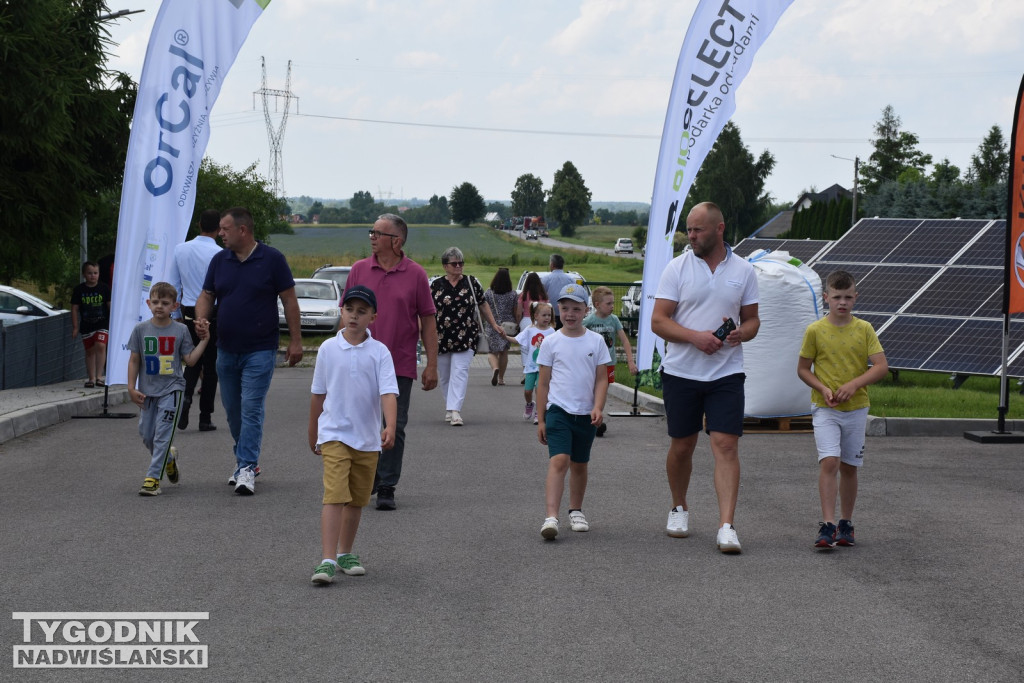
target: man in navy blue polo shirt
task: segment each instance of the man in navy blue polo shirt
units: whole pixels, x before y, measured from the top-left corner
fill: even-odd
[[[282,301],[290,336],[287,358],[289,365],[295,365],[303,357],[299,309],[290,268],[281,252],[254,240],[254,218],[246,208],[227,209],[221,216],[219,236],[226,248],[212,258],[201,293],[196,304],[196,319],[207,319],[217,302],[218,346],[217,370],[222,401],[235,447],[236,464],[229,482],[238,494],[253,495],[255,478],[258,474],[266,394],[271,383],[279,340],[277,298]]]

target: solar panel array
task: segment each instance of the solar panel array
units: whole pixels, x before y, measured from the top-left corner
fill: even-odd
[[[863,219],[837,241],[745,239],[734,250],[744,257],[763,249],[786,250],[809,265],[824,279],[832,270],[847,270],[857,280],[858,298],[854,313],[874,325],[891,367],[968,374],[998,375],[1001,371],[1003,326],[1002,307],[1006,241],[1006,221],[985,220],[887,219]],[[1024,315],[1013,315],[1010,324],[1008,375],[1024,377]]]
[[[818,253],[833,242],[826,240],[810,240],[761,238],[747,238],[738,243],[733,249],[736,254],[746,258],[753,254],[766,249],[770,251],[787,251],[792,256],[805,263],[810,263]]]

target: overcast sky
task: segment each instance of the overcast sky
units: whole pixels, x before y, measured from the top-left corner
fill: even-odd
[[[240,169],[257,160],[262,174],[269,175],[269,144],[263,110],[252,94],[261,87],[261,56],[266,58],[268,88],[283,89],[290,59],[292,92],[298,97],[287,120],[283,148],[285,194],[345,199],[364,189],[385,200],[447,194],[461,182],[472,182],[488,200],[508,200],[517,176],[532,172],[549,188],[554,174],[567,159],[577,166],[596,201],[650,201],[660,139],[676,61],[697,0],[519,0],[515,2],[484,0],[272,0],[243,46],[214,107],[208,157]],[[874,125],[888,103],[937,162],[946,156],[964,171],[988,129],[998,124],[1009,141],[1015,100],[1024,67],[1024,2],[1017,0],[794,0],[762,48],[738,93],[734,120],[755,157],[767,148],[778,162],[766,186],[777,201],[794,201],[804,189],[853,184],[853,162],[831,157],[868,158]],[[110,0],[110,8],[147,10],[111,23],[114,52],[108,65],[138,79],[159,0]]]

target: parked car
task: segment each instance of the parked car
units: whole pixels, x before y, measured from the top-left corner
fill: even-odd
[[[638,329],[640,304],[642,292],[641,286],[643,280],[635,280],[621,299],[622,302],[620,314],[620,319],[629,336],[633,336],[637,334]]]
[[[58,309],[51,304],[35,296],[21,290],[12,287],[0,285],[0,319],[7,326],[44,317],[53,316],[69,312],[65,309]]]
[[[566,274],[575,280],[575,282],[583,287],[589,299],[591,293],[588,285],[584,277],[579,273],[575,271],[566,271]],[[535,272],[528,270],[524,270],[521,275],[516,286],[517,293],[521,294],[526,278],[530,272]],[[546,272],[538,272],[542,284],[546,285],[547,278],[550,274],[550,270]],[[588,307],[588,313],[593,311],[593,305],[591,301]]]
[[[340,290],[344,292],[349,274],[351,270],[351,266],[335,266],[328,264],[316,269],[311,276],[313,279],[332,280],[338,284]]]
[[[532,229],[526,231],[525,236],[525,240],[539,240],[539,235],[537,231]]]
[[[633,247],[632,240],[628,238],[619,238],[616,242],[614,248],[614,253],[624,253],[633,254]]]
[[[540,237],[548,237],[551,235],[546,227],[543,227],[538,230]]]
[[[340,325],[341,313],[340,309],[342,293],[341,287],[334,280],[315,278],[295,279],[295,293],[299,304],[301,328],[302,332],[316,332],[330,334],[336,333]],[[282,302],[278,299],[279,327],[286,332],[288,328]]]

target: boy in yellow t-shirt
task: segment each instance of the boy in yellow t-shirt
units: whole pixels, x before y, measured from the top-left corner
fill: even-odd
[[[813,424],[819,464],[819,490],[823,520],[813,547],[823,549],[854,545],[853,511],[857,493],[858,469],[863,463],[866,421],[869,407],[867,387],[886,375],[888,367],[884,352],[870,323],[853,316],[852,311],[857,295],[854,279],[847,271],[831,272],[826,281],[825,301],[829,310],[827,316],[807,326],[799,356],[797,374],[811,389]],[[834,519],[837,495],[840,499],[841,516],[837,527]]]

